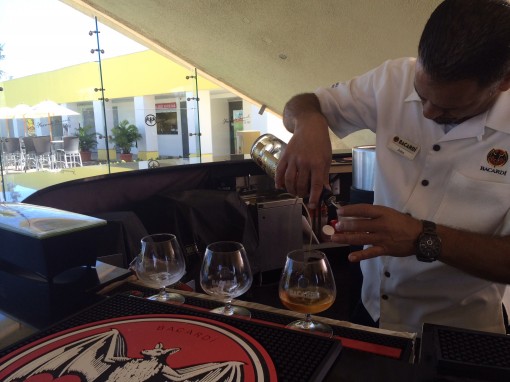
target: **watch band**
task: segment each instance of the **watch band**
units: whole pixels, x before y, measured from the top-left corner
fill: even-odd
[[[436,224],[433,222],[425,220],[422,220],[423,228],[422,234],[435,235],[437,235],[436,230]]]

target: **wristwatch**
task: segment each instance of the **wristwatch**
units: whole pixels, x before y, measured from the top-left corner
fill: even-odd
[[[439,257],[441,253],[441,240],[436,231],[436,224],[430,221],[422,220],[423,228],[421,233],[418,238],[417,245],[417,252],[416,254],[417,260],[424,262],[431,262],[436,261]]]

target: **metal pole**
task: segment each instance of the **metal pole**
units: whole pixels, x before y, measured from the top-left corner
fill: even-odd
[[[196,102],[197,114],[196,112],[197,118],[197,124],[198,132],[196,136],[198,137],[198,154],[200,159],[200,163],[202,162],[201,151],[201,140],[200,123],[199,104],[198,85],[197,70],[198,69],[194,68],[195,81],[196,95]]]
[[[3,163],[3,138],[0,137],[0,171],[2,188],[3,200],[5,202],[7,202],[6,193],[4,176]]]
[[[108,140],[107,123],[105,105],[105,101],[102,70],[101,56],[101,52],[99,38],[99,34],[97,17],[95,17],[96,32],[97,48],[99,68],[100,75],[100,79],[101,87],[100,86],[101,93],[102,107],[103,113],[104,127],[105,143],[106,149],[106,153],[108,168],[108,173],[111,173],[110,163],[109,146]]]

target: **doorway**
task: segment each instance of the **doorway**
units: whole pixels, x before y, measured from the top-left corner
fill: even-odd
[[[240,131],[243,130],[243,101],[230,101],[229,104],[229,115],[230,137],[230,153],[235,155],[236,151],[236,131]]]
[[[189,145],[188,125],[187,112],[187,102],[185,101],[180,101],[179,108],[182,133],[183,158],[189,158],[190,154]]]

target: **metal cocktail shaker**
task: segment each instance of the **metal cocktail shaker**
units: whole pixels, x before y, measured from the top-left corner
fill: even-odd
[[[251,157],[266,173],[274,179],[275,178],[276,168],[281,157],[287,145],[284,141],[271,134],[264,134],[255,140],[251,149]],[[329,189],[324,188],[322,193],[321,198],[328,207],[331,208],[331,215],[336,217],[336,207],[337,209],[336,198]]]
[[[274,179],[275,178],[276,168],[280,158],[286,148],[287,144],[272,134],[264,134],[256,139],[253,144],[251,150],[251,157],[266,173]]]

